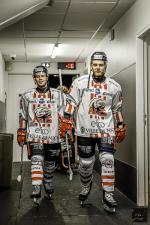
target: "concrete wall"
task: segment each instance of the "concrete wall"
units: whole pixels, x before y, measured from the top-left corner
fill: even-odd
[[[19,125],[19,95],[28,89],[29,89],[35,86],[34,85],[33,80],[31,75],[21,75],[21,73],[19,77],[19,75],[9,75],[8,78],[8,92],[7,111],[7,131],[14,134],[13,151],[13,161],[20,161],[20,148],[17,143],[17,137],[16,132]],[[27,160],[27,153],[26,148],[25,146],[24,156],[24,160]]]
[[[6,71],[5,70],[5,65],[3,57],[0,51],[0,132],[6,132],[6,104],[7,98],[6,100],[8,85],[8,75]]]
[[[0,51],[0,101],[5,102],[5,79],[6,81],[5,76],[5,65],[3,57]]]

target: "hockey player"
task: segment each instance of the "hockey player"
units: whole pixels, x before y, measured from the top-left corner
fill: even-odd
[[[77,136],[77,140],[79,156],[79,169],[81,184],[81,192],[79,195],[79,200],[83,203],[87,198],[90,192],[92,185],[92,176],[95,159],[95,146],[97,145],[99,152],[99,159],[101,163],[101,176],[103,191],[103,203],[104,207],[107,211],[114,212],[117,205],[117,203],[114,197],[114,185],[115,179],[114,162],[115,144],[123,141],[126,135],[126,126],[123,121],[122,112],[122,93],[120,85],[117,82],[110,78],[105,76],[107,65],[107,55],[103,52],[94,52],[91,57],[91,70],[90,75],[85,75],[73,81],[67,101],[68,103],[65,110],[65,115],[61,122],[61,135],[64,136],[65,130],[72,130],[72,114],[76,108],[77,114],[75,132]]]
[[[60,148],[59,130],[58,128],[59,126],[58,113],[60,105],[60,91],[56,89],[48,87],[48,73],[47,68],[41,66],[37,66],[33,71],[33,77],[36,87],[23,93],[21,98],[20,105],[20,109],[19,128],[17,131],[17,140],[19,145],[21,146],[27,143],[28,151],[28,156],[31,161],[31,172],[32,184],[33,190],[31,196],[34,200],[35,204],[39,204],[39,202],[41,195],[41,186],[43,182],[46,195],[50,197],[54,191],[52,179],[53,179],[53,175],[58,163]]]

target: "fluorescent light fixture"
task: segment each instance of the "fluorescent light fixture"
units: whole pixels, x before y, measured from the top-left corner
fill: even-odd
[[[57,56],[59,44],[55,44],[53,48],[53,49],[52,53],[51,58],[55,58]]]

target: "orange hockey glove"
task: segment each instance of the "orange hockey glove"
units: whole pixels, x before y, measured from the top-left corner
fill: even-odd
[[[23,146],[26,142],[26,129],[20,128],[18,128],[17,133],[17,141],[20,146]]]
[[[118,143],[122,142],[125,138],[126,137],[126,133],[127,125],[125,124],[124,123],[123,127],[119,127],[115,128],[115,133],[116,137],[115,138],[117,143]]]
[[[61,138],[65,138],[66,136],[67,131],[70,137],[70,140],[73,141],[73,137],[72,133],[73,127],[73,120],[68,118],[62,117],[60,119],[60,136]]]

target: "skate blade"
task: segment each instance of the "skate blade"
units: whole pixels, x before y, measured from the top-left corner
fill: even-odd
[[[80,201],[80,205],[81,207],[85,207],[85,201]]]
[[[54,194],[49,194],[45,193],[44,197],[47,199],[52,200],[53,198],[52,199],[53,195]]]
[[[34,205],[33,206],[37,208],[41,207],[40,206],[40,199],[38,198],[33,198],[33,201]]]
[[[116,208],[114,207],[110,207],[105,204],[103,204],[103,206],[104,210],[110,213],[115,213],[116,212]]]

